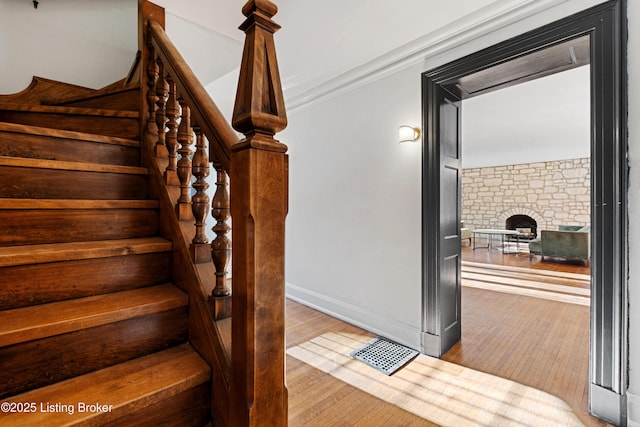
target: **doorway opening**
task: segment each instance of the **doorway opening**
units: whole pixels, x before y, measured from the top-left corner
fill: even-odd
[[[490,229],[512,231],[501,244],[488,245],[485,234],[477,234],[473,245],[463,244],[461,248],[461,340],[442,356],[443,360],[508,379],[549,393],[564,400],[585,425],[597,425],[598,421],[585,411],[589,380],[589,340],[590,268],[584,261],[552,255],[574,255],[564,251],[564,239],[581,238],[588,253],[588,231],[569,231],[564,228],[588,228],[590,224],[590,66],[582,66],[463,100],[461,120],[461,154],[462,164],[461,217],[467,227],[474,229]],[[536,250],[542,246],[542,231],[546,251],[557,250],[546,254]],[[564,95],[550,106],[547,101],[560,93]],[[564,52],[570,57],[572,44]]]
[[[624,65],[625,52],[624,1],[610,1],[430,71],[423,73],[423,102],[425,138],[423,148],[423,313],[422,340],[424,353],[439,357],[458,342],[461,336],[461,268],[460,235],[462,178],[460,124],[463,99],[502,88],[543,75],[553,68],[549,64],[557,63],[553,47],[566,51],[566,43],[577,43],[570,60],[574,64],[580,61],[579,45],[585,41],[590,58],[591,111],[591,214],[589,243],[591,251],[591,273],[589,373],[589,409],[592,414],[616,424],[623,424],[626,416],[625,394],[627,382],[626,319],[626,205],[627,172],[626,163],[626,115]]]

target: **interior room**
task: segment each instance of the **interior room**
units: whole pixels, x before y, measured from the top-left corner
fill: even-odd
[[[1,123],[16,109],[25,114],[59,110],[69,114],[86,93],[108,93],[121,78],[135,86],[135,111],[101,114],[131,124],[127,135],[101,135],[90,142],[126,140],[127,150],[140,150],[130,164],[97,168],[103,176],[135,169],[129,185],[103,185],[100,189],[130,191],[123,200],[79,202],[75,194],[59,197],[64,203],[36,194],[2,196],[2,211],[15,222],[29,222],[21,211],[36,211],[45,221],[55,221],[61,211],[121,209],[138,221],[135,227],[86,227],[86,234],[114,229],[144,234],[143,249],[120,242],[117,254],[156,250],[146,270],[163,293],[157,306],[171,308],[177,326],[171,339],[186,352],[199,383],[170,397],[195,406],[206,422],[221,414],[249,414],[250,403],[269,412],[270,386],[278,390],[278,425],[303,425],[399,423],[405,425],[492,425],[553,414],[551,424],[608,426],[589,414],[593,402],[607,402],[602,417],[615,425],[640,426],[640,268],[636,261],[640,252],[640,185],[636,168],[640,166],[640,49],[636,26],[640,24],[640,2],[625,0],[492,0],[367,2],[274,0],[248,2],[244,10],[268,28],[258,64],[269,65],[260,86],[236,96],[238,81],[255,83],[242,65],[246,26],[241,3],[223,0],[155,1],[164,14],[152,10],[138,28],[138,7],[144,0],[0,0],[0,103]],[[459,228],[462,292],[462,341],[441,358],[426,356],[425,301],[428,297],[423,226],[429,215],[424,196],[424,152],[433,124],[425,120],[424,74],[594,7],[607,16],[585,32],[612,30],[591,46],[601,54],[610,41],[613,59],[599,62],[598,73],[616,84],[616,100],[590,107],[590,65],[462,100],[462,186]],[[388,378],[353,363],[348,351],[378,336],[418,352],[416,368]],[[566,227],[589,227],[600,214],[614,211],[619,221],[598,224],[598,235],[617,239],[598,249],[619,261],[599,270],[587,258],[566,255],[567,244],[550,244],[553,234]],[[228,218],[232,210],[244,208],[225,189],[250,183],[230,159],[246,149],[277,153],[280,170],[251,181],[263,209]],[[204,198],[204,184],[188,187],[206,174],[208,178],[208,209],[218,189],[217,212],[197,233],[208,244],[226,233],[234,246],[218,246],[219,266],[211,258],[211,247],[182,245],[183,230],[193,226],[187,192]],[[205,115],[195,106],[191,124],[180,115],[194,92],[199,100],[212,96],[228,147],[257,135],[268,139],[206,157],[202,136]],[[0,161],[9,183],[17,166],[45,171],[28,182],[45,183],[79,159],[61,161],[46,153],[38,160],[10,158],[25,145],[9,139]],[[64,99],[14,107],[34,81],[33,75],[66,87]],[[252,246],[254,218],[274,207],[283,221],[266,229],[280,233],[268,244]],[[54,264],[49,260],[36,267],[6,264],[29,290],[31,275],[56,290],[58,274],[40,273]],[[594,168],[590,142],[595,125],[620,148],[616,154],[597,152],[614,169]],[[590,298],[594,269],[600,275],[597,284],[616,283],[618,291],[607,308],[594,313]],[[17,121],[0,129],[3,134],[25,133],[40,138],[78,137],[82,130],[39,131]],[[23,347],[35,346],[18,331],[0,346],[18,371]],[[237,99],[267,115],[267,130],[242,127],[261,120],[238,120],[245,110],[233,110]],[[171,158],[159,135],[176,131],[183,122],[184,152]],[[175,64],[185,63],[198,82],[196,93],[183,80],[174,88]],[[589,333],[613,317],[620,323],[601,328],[613,351],[589,343]],[[253,287],[252,277],[258,277],[258,309],[251,305],[252,291],[223,294],[230,282]],[[130,280],[142,270],[131,267],[106,268],[100,274]],[[189,137],[198,153],[197,178],[186,177]],[[602,204],[593,182],[614,186],[617,198]],[[418,128],[422,135],[413,142],[398,143],[398,127]],[[32,262],[23,246],[19,257],[0,247],[2,260]],[[264,258],[228,259],[233,250],[248,254],[258,246]],[[163,37],[169,38],[184,60],[169,60]],[[183,160],[183,182],[166,164]],[[75,294],[78,280],[65,283],[75,299],[94,297]],[[176,407],[158,401],[143,408],[151,416],[157,407]],[[27,322],[39,320],[34,302],[24,297],[32,312]],[[64,191],[90,191],[82,185],[59,185]],[[514,230],[493,237],[480,229]],[[269,375],[268,388],[250,375]],[[135,417],[125,404],[116,416]],[[595,87],[601,100],[614,90]],[[42,221],[31,221],[25,228],[36,232]],[[572,247],[594,252],[588,241]],[[98,345],[83,329],[83,343]],[[234,295],[250,302],[231,306]],[[277,325],[261,334],[250,328]],[[131,214],[133,206],[153,219]],[[277,192],[263,189],[277,180]],[[128,303],[128,298],[113,298],[118,305]],[[52,128],[66,121],[48,119]],[[145,195],[147,173],[153,181]],[[217,130],[206,137],[219,142]],[[113,132],[127,126],[103,126]],[[589,359],[598,350],[605,359]],[[78,171],[97,174],[92,166]],[[196,265],[205,256],[206,268]],[[126,353],[113,350],[113,359]]]

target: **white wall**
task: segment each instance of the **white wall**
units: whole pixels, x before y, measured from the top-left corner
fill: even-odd
[[[397,144],[397,127],[403,124],[420,125],[420,66],[418,65],[349,93],[317,104],[293,114],[289,119],[289,128],[278,137],[290,146],[290,211],[287,221],[287,291],[289,296],[380,334],[419,349],[421,287],[420,258],[420,225],[421,212],[420,175],[421,149],[418,143]]]
[[[475,97],[463,101],[462,116],[462,160],[463,168],[471,168],[585,158],[590,156],[590,66],[584,66]]]
[[[9,46],[9,39],[5,35],[5,28],[7,28],[8,14],[8,9],[6,3],[0,0],[0,68],[3,69],[5,68],[5,63],[8,63],[9,59],[9,54],[8,50]],[[2,90],[0,90],[0,94],[3,94]],[[4,72],[2,75],[4,76]]]
[[[38,9],[34,9],[32,1],[23,0],[2,0],[0,35],[0,94],[15,93],[27,87],[34,75],[93,88],[100,88],[125,77],[134,59],[137,48],[137,2],[133,0],[41,0]]]
[[[166,11],[166,30],[167,34],[187,63],[205,87],[240,66],[243,43],[200,25],[180,17],[169,11]]]
[[[629,245],[630,249],[629,292],[630,307],[629,332],[630,357],[628,407],[629,427],[640,427],[640,262],[640,225],[637,220],[640,216],[640,71],[640,1],[630,0],[628,7],[629,34],[628,43],[629,109],[629,152],[630,174],[629,203]]]

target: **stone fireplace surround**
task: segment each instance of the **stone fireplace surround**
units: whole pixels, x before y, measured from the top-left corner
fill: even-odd
[[[536,220],[538,233],[544,229],[556,229],[560,224],[590,225],[590,158],[578,158],[577,159],[464,169],[462,181],[462,219],[468,228],[505,228],[506,219],[514,215],[526,215]]]

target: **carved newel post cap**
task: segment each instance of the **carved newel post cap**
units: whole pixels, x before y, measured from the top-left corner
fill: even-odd
[[[278,9],[276,5],[272,2],[268,0],[250,0],[242,7],[242,12],[245,16],[249,17],[253,12],[259,11],[263,14],[269,17],[273,17],[277,13]]]
[[[272,137],[287,126],[287,120],[273,37],[273,33],[281,27],[270,19],[277,13],[277,6],[269,0],[249,0],[241,10],[247,19],[239,28],[246,33],[246,37],[232,122],[233,128],[245,135],[245,139],[233,146],[231,151],[240,151],[250,147],[279,152],[287,152],[287,147]]]

